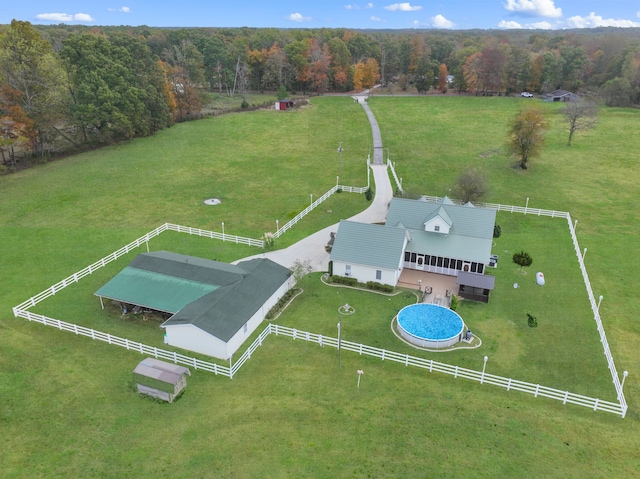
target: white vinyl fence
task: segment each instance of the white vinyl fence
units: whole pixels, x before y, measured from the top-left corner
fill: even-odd
[[[263,241],[166,223],[161,226],[39,293],[13,308],[14,317],[19,317],[131,350],[217,374],[232,377],[251,356],[269,334],[273,333],[338,348],[338,339],[270,324],[249,347],[234,364],[231,360],[228,367],[167,351],[56,319],[33,313],[28,310],[56,293],[141,246],[146,245],[148,251],[148,241],[166,231],[171,231],[261,247]],[[583,257],[569,213],[516,206],[485,204],[485,206],[502,211],[566,218],[597,326],[604,352],[617,394],[619,404],[534,384],[484,373],[360,344],[342,341],[340,346],[347,350],[420,368],[464,378],[531,394],[591,408],[596,411],[605,411],[625,417],[628,406],[607,339],[585,266]],[[303,213],[306,214],[336,191],[339,186],[335,187],[311,204]],[[296,223],[292,224],[277,230],[281,234]],[[439,201],[439,197],[424,197],[430,201]]]

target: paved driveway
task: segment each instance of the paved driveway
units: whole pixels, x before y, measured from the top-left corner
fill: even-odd
[[[383,162],[382,149],[379,128],[367,103],[363,101],[359,101],[367,113],[371,125],[374,142],[374,162],[370,166],[373,174],[373,178],[375,195],[370,206],[362,212],[348,219],[350,220],[366,223],[384,223],[389,204],[393,196],[393,190],[386,166]],[[336,223],[317,232],[284,249],[261,253],[235,262],[258,257],[266,257],[283,266],[290,268],[296,260],[309,261],[314,271],[328,271],[329,254],[323,249],[329,240],[331,232],[336,232],[340,224]]]

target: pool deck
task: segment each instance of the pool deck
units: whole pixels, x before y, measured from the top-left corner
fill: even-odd
[[[450,303],[450,299],[447,295],[447,290],[458,296],[460,286],[456,284],[456,277],[404,268],[396,286],[424,291],[426,287],[431,287],[431,293],[424,294],[423,302],[443,305],[448,307]]]

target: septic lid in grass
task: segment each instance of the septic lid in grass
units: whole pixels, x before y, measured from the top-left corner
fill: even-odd
[[[207,205],[217,205],[221,203],[221,200],[217,198],[209,198],[211,199],[207,199],[203,202]]]

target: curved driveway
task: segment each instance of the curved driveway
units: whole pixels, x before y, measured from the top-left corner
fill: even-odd
[[[369,165],[373,174],[375,196],[370,206],[365,210],[353,216],[348,220],[366,223],[384,223],[389,204],[393,196],[393,190],[386,166],[383,161],[383,153],[381,137],[377,122],[363,96],[353,96],[365,110],[371,125],[374,147],[374,156],[373,163]],[[266,257],[283,266],[291,268],[296,260],[309,261],[313,271],[328,271],[329,254],[324,249],[330,237],[330,233],[337,231],[339,224],[336,223],[313,234],[284,249],[266,252],[236,261],[236,262],[258,257]]]

